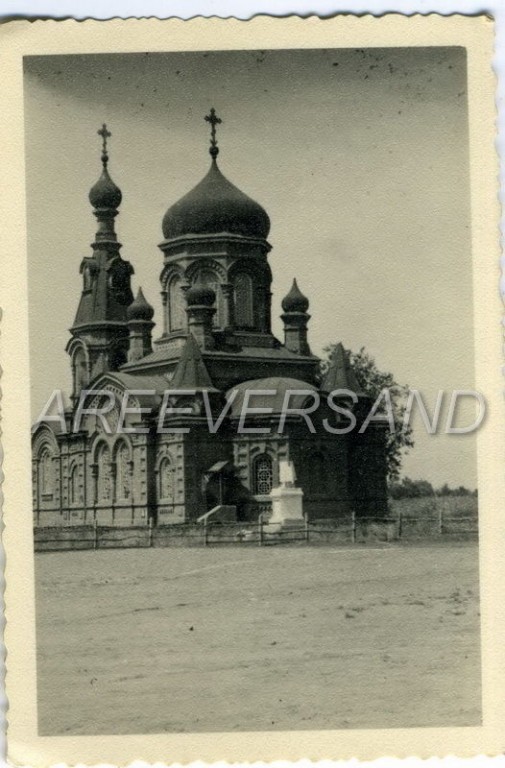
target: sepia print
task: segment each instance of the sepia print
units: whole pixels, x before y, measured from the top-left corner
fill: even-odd
[[[168,759],[154,748],[128,752],[129,738],[164,738],[175,759],[379,756],[380,734],[400,728],[430,738],[442,727],[470,754],[473,744],[495,744],[484,716],[483,664],[490,663],[481,615],[486,586],[478,574],[485,553],[490,481],[477,458],[494,419],[491,387],[483,388],[477,294],[493,268],[496,244],[475,227],[474,69],[487,85],[488,71],[473,50],[489,38],[484,19],[413,19],[408,37],[393,36],[393,18],[378,19],[346,40],[334,19],[333,35],[310,33],[302,45],[296,24],[277,22],[294,33],[279,47],[268,19],[257,25],[256,43],[248,46],[234,27],[218,49],[195,32],[214,22],[195,22],[192,44],[170,45],[188,22],[145,50],[120,34],[136,27],[142,41],[149,26],[111,25],[115,45],[90,47],[91,27],[71,28],[77,47],[29,48],[22,59],[30,408],[32,514],[24,541],[33,551],[33,740],[15,741],[24,759],[40,765],[71,758],[64,739],[82,738],[79,760]],[[314,733],[370,734],[369,750],[317,751]],[[208,752],[217,733],[233,748]],[[286,732],[296,735],[294,751],[281,751]],[[258,746],[262,735],[278,747],[268,754]],[[109,737],[121,737],[123,753],[111,751]],[[192,750],[179,740],[191,734]]]

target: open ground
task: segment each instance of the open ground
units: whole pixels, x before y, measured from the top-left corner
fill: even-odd
[[[173,732],[467,726],[480,724],[480,666],[477,544],[431,544],[423,546],[218,548],[126,550],[47,553],[36,555],[37,646],[39,734],[107,734]]]

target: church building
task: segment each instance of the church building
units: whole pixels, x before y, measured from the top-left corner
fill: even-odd
[[[309,303],[295,281],[281,304],[285,338],[281,341],[271,333],[272,273],[268,262],[270,221],[266,211],[227,179],[219,169],[216,126],[221,122],[213,108],[205,118],[211,127],[210,168],[195,188],[169,207],[162,221],[161,305],[160,332],[153,340],[154,311],[140,289],[132,295],[133,266],[122,257],[114,225],[123,195],[108,173],[107,126],[98,131],[103,141],[101,175],[88,196],[98,225],[91,252],[80,264],[82,291],[67,347],[74,386],[63,419],[40,421],[33,430],[33,507],[36,526],[96,523],[103,525],[166,525],[192,522],[219,506],[231,507],[238,521],[253,521],[271,512],[270,491],[279,484],[279,461],[292,461],[309,520],[333,519],[346,515],[383,516],[387,510],[385,426],[374,420],[361,432],[371,404],[359,387],[342,345],[338,346],[324,375],[308,341]]]

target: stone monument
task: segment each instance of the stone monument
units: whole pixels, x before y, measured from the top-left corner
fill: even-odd
[[[299,527],[304,524],[303,507],[303,492],[301,488],[295,486],[296,478],[294,466],[291,461],[283,460],[279,460],[279,485],[271,490],[270,495],[272,502],[272,514],[268,524],[271,531],[283,528],[295,527]]]

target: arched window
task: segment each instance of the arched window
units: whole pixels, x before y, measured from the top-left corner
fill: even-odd
[[[53,469],[52,454],[47,446],[42,452],[40,458],[40,485],[42,494],[51,494],[53,491]]]
[[[222,295],[219,280],[215,273],[209,269],[204,269],[199,272],[195,282],[197,282],[213,289],[216,295],[215,307],[216,311],[213,318],[213,324],[217,327],[222,327],[224,324]]]
[[[83,279],[83,289],[85,292],[91,290],[92,286],[92,279],[91,270],[89,264],[84,264],[82,269]]]
[[[119,500],[126,500],[130,498],[131,490],[131,482],[130,465],[129,461],[130,455],[128,447],[124,442],[121,442],[116,454],[116,498]]]
[[[170,282],[169,285],[168,297],[169,301],[168,309],[169,313],[169,330],[172,331],[181,330],[185,327],[186,319],[184,296],[182,290],[182,279],[178,276],[174,276]]]
[[[80,500],[79,495],[79,485],[78,468],[77,464],[74,464],[70,471],[69,482],[69,496],[70,504],[74,505],[79,503]]]
[[[97,463],[98,465],[98,499],[101,501],[107,501],[111,499],[112,489],[110,459],[110,452],[108,446],[102,445],[99,451]]]
[[[85,350],[80,345],[75,351],[73,357],[74,381],[74,389],[76,395],[88,384],[88,370]]]
[[[238,273],[233,280],[234,292],[234,315],[235,325],[240,328],[250,328],[254,327],[253,299],[253,286],[251,276],[245,273]]]
[[[253,491],[255,495],[268,495],[272,489],[273,485],[273,466],[271,456],[267,454],[261,454],[254,460],[253,475]]]
[[[164,457],[159,464],[158,477],[158,490],[159,498],[168,501],[173,501],[174,493],[174,472],[172,463],[168,457]]]

